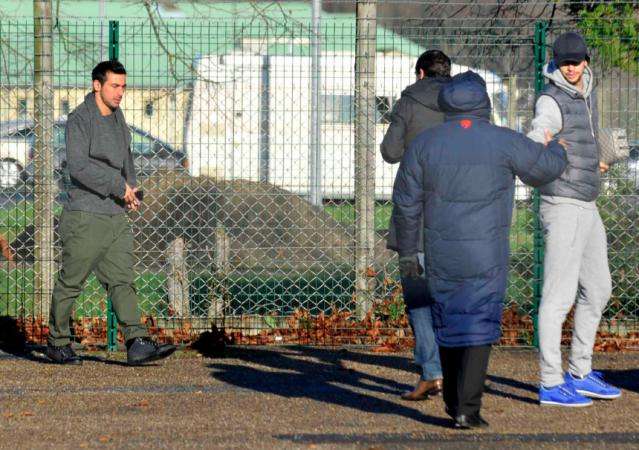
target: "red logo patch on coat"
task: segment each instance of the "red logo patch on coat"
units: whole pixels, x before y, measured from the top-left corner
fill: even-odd
[[[468,119],[464,119],[460,121],[460,124],[462,128],[467,129],[471,127],[472,125],[472,121]]]

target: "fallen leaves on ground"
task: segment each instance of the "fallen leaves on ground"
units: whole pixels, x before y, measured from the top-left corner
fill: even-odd
[[[403,302],[399,282],[384,278],[383,286],[388,294],[385,298],[373,301],[372,309],[362,318],[357,318],[353,312],[336,307],[314,314],[300,307],[287,317],[280,317],[273,313],[265,321],[263,316],[252,315],[238,316],[226,319],[228,326],[219,328],[213,325],[209,331],[194,327],[189,319],[172,319],[173,328],[162,328],[160,319],[148,315],[141,319],[158,342],[187,345],[207,357],[223,357],[225,345],[275,345],[288,344],[330,346],[360,345],[372,347],[374,352],[389,353],[410,350],[415,345]],[[532,345],[534,334],[533,318],[515,305],[505,308],[503,313],[501,345],[509,346]],[[80,318],[73,323],[74,338],[89,350],[103,348],[106,341],[107,322],[105,318]],[[598,333],[594,351],[611,352],[639,350],[639,330],[631,327],[622,334],[611,331],[602,331]],[[44,343],[48,330],[45,320],[35,318],[10,319],[16,323],[14,328],[24,335],[28,342]],[[572,311],[567,318],[562,335],[562,344],[570,344],[573,316]],[[616,326],[616,319],[612,319],[607,330],[624,329]],[[122,342],[120,331],[117,338]],[[350,309],[356,310],[354,303]]]

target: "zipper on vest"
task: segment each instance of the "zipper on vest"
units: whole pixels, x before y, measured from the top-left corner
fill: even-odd
[[[589,104],[591,97],[589,96],[587,100],[584,96],[583,98],[586,105],[587,110],[588,114],[590,127],[591,131],[592,137],[595,138],[594,125],[593,127],[591,108]]]

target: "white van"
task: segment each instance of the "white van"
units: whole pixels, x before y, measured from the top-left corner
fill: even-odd
[[[195,176],[206,175],[221,179],[241,179],[265,181],[297,194],[309,194],[309,169],[311,118],[311,56],[265,56],[239,52],[230,54],[204,57],[198,61],[191,108],[186,124],[184,148],[188,155],[191,174]],[[323,198],[351,200],[354,196],[354,63],[354,55],[349,53],[327,53],[321,55],[321,189]],[[375,149],[375,199],[389,199],[398,165],[391,165],[382,160],[379,147],[387,128],[390,110],[404,88],[415,81],[414,68],[415,58],[404,55],[377,53]],[[500,77],[492,72],[472,68],[485,79],[493,105],[493,122],[498,125],[506,125],[507,92]],[[452,75],[468,70],[467,66],[453,65]]]

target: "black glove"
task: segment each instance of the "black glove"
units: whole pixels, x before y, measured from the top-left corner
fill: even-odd
[[[401,277],[406,278],[418,278],[422,273],[423,275],[424,270],[420,264],[416,255],[409,256],[403,256],[399,258],[399,269]]]

